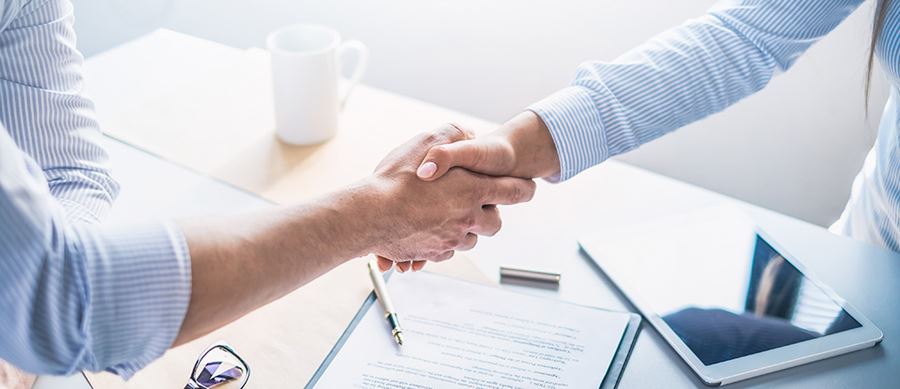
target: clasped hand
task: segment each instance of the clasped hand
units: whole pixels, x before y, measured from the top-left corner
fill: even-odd
[[[479,236],[494,236],[502,226],[498,205],[510,205],[528,201],[534,196],[535,184],[530,178],[547,176],[557,173],[559,164],[546,128],[535,115],[529,112],[518,116],[493,133],[476,139],[471,132],[456,125],[446,125],[436,130],[419,135],[391,152],[376,168],[374,178],[392,203],[383,209],[384,228],[391,230],[390,237],[376,246],[373,251],[377,256],[381,270],[386,272],[395,262],[400,272],[422,269],[427,261],[441,261],[451,258],[457,250],[468,250],[475,246]],[[537,139],[525,139],[521,145],[515,144],[516,135],[529,136],[525,126],[536,126]],[[517,148],[528,153],[532,148],[542,148],[522,159]],[[550,143],[553,156],[547,157],[546,142]]]

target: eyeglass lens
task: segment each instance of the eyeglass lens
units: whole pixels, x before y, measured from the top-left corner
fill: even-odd
[[[210,389],[237,389],[243,387],[248,378],[247,367],[230,351],[222,347],[215,347],[205,354],[199,362],[196,369],[193,373],[193,377],[195,381],[204,387]]]

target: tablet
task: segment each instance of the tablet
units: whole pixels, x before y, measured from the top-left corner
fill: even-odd
[[[716,207],[653,221],[618,230],[592,234],[579,240],[581,247],[707,385],[721,385],[876,345],[882,338],[882,332],[859,312],[811,274],[772,237],[754,226],[751,220],[739,209]]]

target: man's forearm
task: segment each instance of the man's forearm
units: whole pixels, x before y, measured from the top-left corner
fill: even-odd
[[[24,157],[7,133],[0,131],[0,258],[0,297],[16,303],[4,304],[0,324],[6,329],[0,337],[0,356],[26,371],[68,375],[75,369],[110,370],[127,378],[172,346],[194,339],[286,294],[349,259],[371,253],[396,261],[447,259],[456,250],[470,249],[477,241],[477,234],[491,236],[500,228],[499,212],[487,205],[520,203],[532,198],[534,182],[506,177],[493,178],[458,169],[437,182],[423,182],[415,177],[415,166],[431,147],[460,140],[464,134],[452,127],[446,127],[417,136],[388,154],[370,177],[335,193],[303,205],[232,218],[194,222],[99,226],[71,222],[46,190],[47,183],[32,160]]]
[[[421,134],[389,153],[370,177],[347,188],[304,205],[279,209],[271,212],[215,222],[188,223],[183,226],[191,258],[192,288],[189,306],[175,343],[180,344],[200,336],[290,292],[350,259],[372,253],[391,260],[446,259],[456,250],[470,249],[477,242],[477,234],[492,236],[500,227],[499,215],[491,204],[513,204],[529,200],[534,192],[534,182],[509,177],[493,178],[461,170],[454,171],[438,182],[425,183],[415,177],[416,164],[432,146],[459,141],[465,135],[450,125],[437,130]]]
[[[267,212],[213,222],[207,221],[186,223],[183,227],[190,251],[192,272],[192,293],[189,307],[175,344],[181,344],[203,335],[287,294],[350,259],[368,254],[374,240],[378,238],[378,229],[369,226],[376,217],[372,212],[378,209],[376,196],[371,190],[371,185],[361,183],[304,205],[281,208]]]

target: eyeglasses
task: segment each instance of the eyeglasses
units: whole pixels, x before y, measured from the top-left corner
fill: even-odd
[[[190,377],[184,389],[239,389],[244,387],[250,377],[250,367],[237,353],[234,349],[224,342],[217,342],[204,351],[195,363]]]

